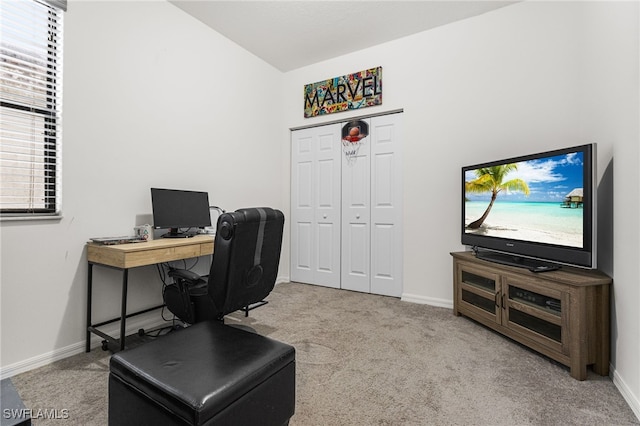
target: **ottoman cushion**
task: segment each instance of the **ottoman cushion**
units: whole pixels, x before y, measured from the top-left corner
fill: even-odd
[[[190,424],[203,424],[231,406],[241,407],[244,399],[255,409],[264,396],[268,400],[263,409],[288,412],[287,419],[293,415],[295,403],[295,351],[292,346],[260,335],[212,321],[196,324],[135,348],[117,353],[112,356],[110,363],[110,380],[117,380],[133,392],[150,399],[164,410]],[[118,407],[111,407],[112,387],[110,382],[110,419],[117,416]],[[122,405],[128,401],[120,396],[118,404]],[[249,395],[255,388],[263,391]],[[272,385],[262,386],[272,380]],[[276,400],[280,406],[273,406]],[[135,405],[135,397],[130,402]],[[119,385],[118,392],[124,388]]]

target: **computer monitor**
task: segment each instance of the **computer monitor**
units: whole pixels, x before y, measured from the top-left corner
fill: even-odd
[[[184,238],[194,236],[197,232],[192,228],[203,228],[211,225],[208,195],[208,192],[154,188],[151,188],[151,192],[153,215],[154,229],[169,229],[169,232],[161,236],[169,238]]]

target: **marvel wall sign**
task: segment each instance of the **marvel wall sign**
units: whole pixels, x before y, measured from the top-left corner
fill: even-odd
[[[382,67],[378,67],[310,84],[304,85],[304,118],[344,111],[363,108],[382,104]]]

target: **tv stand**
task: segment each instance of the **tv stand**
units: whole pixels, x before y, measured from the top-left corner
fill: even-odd
[[[482,250],[474,249],[475,256],[479,259],[501,264],[528,269],[532,272],[547,272],[560,269],[560,266],[533,259],[520,256],[486,250]]]
[[[560,270],[542,274],[536,274],[522,268],[486,261],[478,258],[471,252],[452,252],[453,262],[454,314],[468,317],[570,368],[570,375],[579,381],[587,378],[587,366],[591,365],[595,373],[604,376],[609,375],[610,339],[610,292],[611,278],[599,271],[565,267]]]

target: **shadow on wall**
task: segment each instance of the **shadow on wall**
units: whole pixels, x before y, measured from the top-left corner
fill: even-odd
[[[613,277],[614,269],[613,258],[614,260],[613,231],[613,207],[614,203],[613,180],[613,159],[611,159],[603,175],[597,190],[597,247],[598,253],[597,255],[598,269]]]
[[[611,363],[615,370],[616,362],[616,342],[618,338],[616,325],[617,321],[615,297],[615,284],[614,269],[613,220],[614,214],[613,209],[614,203],[613,160],[612,158],[605,170],[597,189],[597,248],[598,252],[597,255],[598,269],[614,279],[614,286],[610,294],[611,295],[610,306],[611,310],[610,315],[611,350],[610,357]]]

